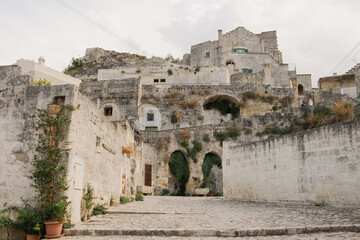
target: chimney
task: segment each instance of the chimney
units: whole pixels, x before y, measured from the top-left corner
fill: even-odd
[[[220,28],[218,31],[218,39],[219,41],[222,35],[222,30]]]
[[[38,58],[38,64],[45,66],[45,58],[41,56]]]

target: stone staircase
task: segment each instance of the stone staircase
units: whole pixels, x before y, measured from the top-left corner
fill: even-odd
[[[346,74],[353,74],[353,73],[355,69],[359,69],[360,67],[360,63],[357,63],[354,67],[345,73]]]

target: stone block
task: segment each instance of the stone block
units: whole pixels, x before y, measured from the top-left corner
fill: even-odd
[[[152,189],[153,191],[152,187],[148,186],[137,186],[137,193],[143,194],[146,195],[151,195],[152,193]]]
[[[209,188],[195,188],[193,192],[194,195],[201,196],[206,196],[209,192]]]

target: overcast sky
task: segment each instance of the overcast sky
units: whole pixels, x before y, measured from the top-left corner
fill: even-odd
[[[63,0],[98,23],[114,32],[118,38],[102,30],[64,6],[56,0],[0,0],[0,65],[14,64],[20,58],[37,60],[39,56],[45,57],[47,66],[62,71],[69,63],[72,57],[84,56],[86,48],[97,47],[120,52],[128,52],[163,57],[170,53],[174,56],[181,58],[183,54],[190,51],[190,46],[201,42],[217,39],[217,30],[222,28],[223,34],[239,26],[243,26],[254,33],[272,30],[277,30],[279,50],[283,52],[283,63],[289,63],[289,70],[293,69],[296,64],[297,73],[311,73],[314,85],[320,77],[329,75],[334,68],[353,48],[360,40],[360,0],[130,0]],[[360,49],[358,56],[336,71],[350,69],[356,62],[360,62]]]

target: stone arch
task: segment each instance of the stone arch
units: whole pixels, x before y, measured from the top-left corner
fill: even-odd
[[[186,157],[186,155],[183,151],[179,149],[174,151],[170,154],[169,169],[168,187],[171,193],[178,195],[185,195],[186,189],[186,184],[189,180],[190,172],[188,160]]]
[[[203,182],[205,186],[209,188],[210,192],[211,192],[217,195],[222,195],[223,193],[223,181],[222,164],[222,160],[221,155],[216,152],[212,151],[209,152],[205,154],[202,166],[203,178]]]
[[[153,104],[148,103],[144,103],[139,106],[139,120],[140,130],[145,130],[148,128],[153,128],[159,130],[161,129],[161,114],[158,106]]]
[[[121,115],[120,110],[117,104],[109,101],[110,102],[104,102],[100,107],[100,109],[102,109],[104,115],[111,121],[117,121],[121,120]]]
[[[232,120],[240,115],[240,109],[239,100],[235,97],[231,95],[225,94],[217,94],[207,98],[203,103],[204,124],[218,124],[224,121],[228,121]]]
[[[304,86],[302,84],[298,84],[298,95],[303,95],[304,93]]]

